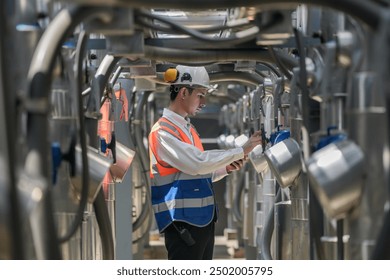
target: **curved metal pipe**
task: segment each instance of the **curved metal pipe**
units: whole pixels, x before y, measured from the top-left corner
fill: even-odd
[[[48,129],[48,117],[50,109],[49,95],[52,79],[52,74],[55,63],[55,59],[59,52],[63,43],[79,23],[92,17],[98,17],[107,16],[110,10],[106,8],[94,8],[81,6],[62,10],[52,21],[42,36],[33,55],[28,74],[28,98],[25,104],[28,112],[27,119],[27,133],[28,153],[37,152],[39,156],[35,167],[37,171],[36,176],[41,176],[49,186],[50,178],[50,173],[48,159],[50,145],[47,141]],[[46,235],[41,237],[45,259],[61,259],[52,208],[50,187],[47,187],[45,191],[44,200],[44,210],[42,214],[45,221],[42,231]]]
[[[261,259],[264,260],[270,260],[274,259],[272,257],[270,245],[271,245],[272,237],[274,229],[274,222],[275,220],[274,215],[275,203],[274,203],[271,208],[266,219],[265,223],[261,237],[260,245],[261,251]],[[276,202],[280,201],[281,197],[281,188],[279,188],[276,196],[275,201]]]
[[[112,55],[107,54],[103,59],[98,68],[95,74],[91,85],[92,95],[90,95],[87,106],[87,111],[99,111],[100,105],[100,100],[102,99],[105,87],[109,80],[111,74],[114,68],[117,63],[122,57],[115,57]]]
[[[115,260],[114,241],[108,210],[105,199],[103,188],[101,187],[93,204],[97,222],[99,226],[99,231],[102,243],[103,259],[108,260]]]
[[[340,11],[350,15],[360,20],[372,28],[376,30],[381,21],[381,17],[379,16],[382,12],[383,7],[370,1],[342,0],[243,0],[239,2],[241,7],[251,7],[255,6],[266,7],[273,7],[284,8],[289,7],[292,5],[305,4],[326,7]],[[122,0],[121,2],[125,3],[133,7],[154,8],[187,9],[213,9],[222,8],[237,7],[237,0],[216,0],[212,1],[206,0],[181,1],[173,0],[166,0],[162,1],[158,0]]]
[[[145,46],[145,57],[159,61],[167,61],[187,65],[193,65],[192,61],[195,61],[197,65],[202,65],[219,62],[242,60],[247,60],[271,63],[276,63],[269,53],[267,49],[247,49],[243,50],[231,49],[201,50],[177,49],[149,46]],[[275,51],[276,54],[286,67],[290,70],[298,66],[298,60],[282,52]]]
[[[136,16],[141,16],[137,18],[142,21],[144,17],[149,19],[155,21],[161,22],[167,25],[174,31],[188,35],[198,40],[205,42],[210,42],[216,45],[224,45],[222,46],[231,45],[235,45],[253,40],[256,38],[260,30],[263,30],[263,27],[256,26],[251,26],[244,30],[237,31],[237,33],[232,33],[227,37],[223,37],[217,38],[210,36],[208,36],[201,32],[194,29],[188,28],[182,25],[178,24],[174,21],[169,18],[150,13],[145,10],[140,9],[135,11]],[[278,23],[276,20],[271,23],[274,25]],[[157,25],[157,30],[159,29]]]

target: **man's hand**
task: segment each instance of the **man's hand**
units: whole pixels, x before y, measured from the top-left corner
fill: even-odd
[[[240,159],[242,160],[238,160],[231,163],[230,165],[226,166],[226,171],[229,173],[233,172],[231,171],[236,171],[241,169],[244,164],[244,160],[246,159]]]
[[[242,147],[244,151],[244,156],[247,156],[257,145],[261,144],[261,139],[262,141],[261,135],[261,131],[256,131],[248,140]]]

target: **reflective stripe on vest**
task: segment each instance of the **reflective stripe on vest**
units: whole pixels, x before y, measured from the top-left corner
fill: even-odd
[[[210,175],[199,175],[195,176],[184,173],[161,160],[156,152],[158,149],[157,133],[161,129],[183,142],[196,146],[199,150],[203,151],[203,147],[200,140],[199,136],[192,126],[190,130],[194,143],[190,139],[180,128],[165,118],[161,118],[153,127],[149,137],[149,144],[151,163],[151,171],[152,185],[151,189],[152,197],[152,205],[155,215],[158,227],[161,232],[174,221],[183,221],[196,226],[205,226],[212,221],[214,214],[214,197]]]

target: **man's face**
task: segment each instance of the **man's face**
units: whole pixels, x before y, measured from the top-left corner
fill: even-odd
[[[183,105],[185,110],[188,114],[189,115],[194,116],[199,112],[203,109],[202,108],[206,106],[205,101],[206,103],[206,97],[207,89],[203,88],[196,88],[192,89],[192,94],[190,94],[191,89],[186,88],[185,91],[185,96],[183,101]]]

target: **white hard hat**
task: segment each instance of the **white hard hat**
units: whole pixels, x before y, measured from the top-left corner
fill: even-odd
[[[209,76],[205,68],[206,67],[194,67],[178,65],[176,68],[171,68],[167,70],[164,74],[164,80],[174,85],[180,85],[193,87],[197,87],[210,88],[209,83]]]

